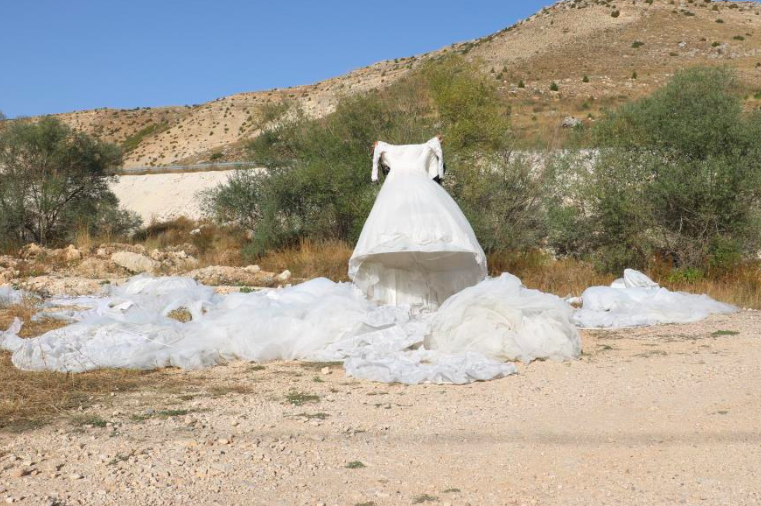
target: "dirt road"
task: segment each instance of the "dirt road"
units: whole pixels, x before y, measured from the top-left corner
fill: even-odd
[[[744,312],[738,315],[713,317],[703,323],[611,332],[584,332],[584,359],[571,363],[543,362],[520,368],[520,375],[462,387],[427,385],[411,387],[360,382],[345,376],[340,366],[324,364],[271,363],[263,366],[241,363],[197,372],[171,372],[183,378],[182,386],[134,393],[115,393],[107,403],[64,417],[54,425],[19,434],[0,433],[0,499],[19,504],[262,505],[399,505],[412,504],[469,505],[758,505],[761,497],[761,312]]]

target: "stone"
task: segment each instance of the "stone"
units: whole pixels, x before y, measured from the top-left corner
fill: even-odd
[[[560,125],[564,128],[572,128],[580,126],[584,123],[579,119],[572,116],[568,117],[564,118],[562,124]]]
[[[18,283],[19,288],[28,291],[49,296],[70,295],[68,296],[91,295],[98,294],[103,287],[98,280],[78,277],[63,277],[49,276],[45,275],[25,279]]]
[[[74,245],[70,244],[70,245],[63,249],[62,249],[60,254],[62,259],[66,262],[73,262],[81,260],[83,256],[82,252],[77,249]]]
[[[251,273],[255,273],[253,274],[260,272],[261,270],[260,266],[256,265],[249,265],[244,268],[245,271]]]
[[[190,271],[186,275],[205,285],[216,286],[224,285],[231,286],[271,286],[274,282],[274,277],[271,273],[259,272],[251,272],[239,267],[223,266],[210,266]]]
[[[111,259],[115,264],[135,274],[142,273],[157,273],[161,265],[159,262],[139,253],[134,253],[126,251],[119,251],[112,254]]]
[[[29,474],[30,470],[26,468],[21,467],[17,467],[12,469],[9,474],[11,478],[20,478],[25,476]]]
[[[286,282],[290,279],[292,275],[290,271],[288,270],[284,270],[283,272],[277,275],[275,279],[280,283],[282,283]]]
[[[35,259],[43,253],[45,250],[38,245],[34,243],[30,243],[25,246],[20,250],[19,255],[22,258],[28,260]]]

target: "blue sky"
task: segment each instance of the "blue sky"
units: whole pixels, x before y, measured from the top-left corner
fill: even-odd
[[[125,108],[200,103],[234,93],[311,83],[384,59],[408,56],[491,33],[533,14],[552,0],[388,0],[381,2],[338,0],[245,1],[241,0],[200,1],[196,0],[0,0],[0,109],[9,117],[105,107]]]

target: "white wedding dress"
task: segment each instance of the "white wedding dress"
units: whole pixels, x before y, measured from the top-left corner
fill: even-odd
[[[393,145],[381,142],[376,145],[373,158],[372,180],[377,182],[380,163],[391,169],[366,222],[349,264],[349,275],[355,285],[371,300],[385,304],[431,309],[437,308],[450,296],[478,283],[485,278],[487,272],[485,255],[470,225],[455,201],[433,178],[444,178],[442,149],[438,139],[434,138],[423,144],[409,145]]]
[[[581,352],[580,334],[571,322],[572,308],[558,297],[525,288],[517,277],[507,274],[486,280],[486,258],[469,224],[454,200],[432,178],[443,176],[443,157],[438,139],[420,145],[396,146],[380,143],[374,154],[373,180],[382,161],[391,168],[351,259],[349,271],[355,285],[317,278],[292,287],[221,295],[189,278],[135,276],[120,286],[106,286],[102,296],[49,300],[46,316],[64,318],[72,323],[32,339],[19,338],[20,319],[0,335],[0,348],[12,352],[12,362],[21,369],[76,372],[108,367],[148,369],[169,366],[193,369],[238,360],[341,360],[350,376],[377,381],[413,384],[428,382],[460,384],[503,377],[518,371],[512,361],[530,362],[536,359],[577,359]],[[170,318],[172,310],[186,308],[193,320],[183,323]],[[9,300],[21,295],[9,290],[0,294]]]

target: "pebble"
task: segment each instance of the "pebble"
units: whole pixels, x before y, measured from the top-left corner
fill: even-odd
[[[69,479],[74,480],[79,480],[84,478],[83,475],[77,473],[73,473],[69,475]]]
[[[25,476],[29,474],[30,472],[31,471],[25,468],[15,468],[11,470],[10,475],[11,478],[20,478]]]

